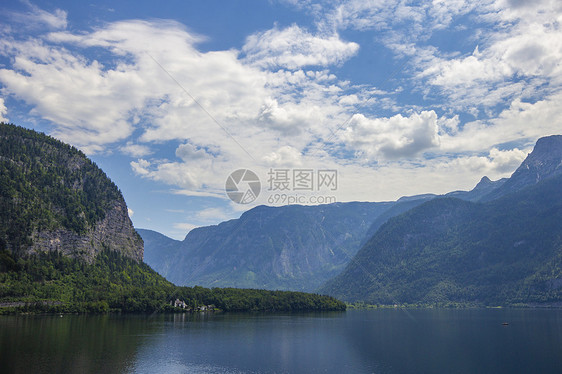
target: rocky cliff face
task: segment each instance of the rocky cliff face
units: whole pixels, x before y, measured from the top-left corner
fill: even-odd
[[[59,251],[65,255],[76,258],[82,258],[89,263],[93,262],[98,253],[105,249],[121,252],[125,256],[139,262],[143,262],[143,243],[142,239],[135,230],[128,215],[127,206],[123,200],[116,200],[106,213],[104,218],[91,227],[83,234],[79,234],[71,230],[61,228],[51,231],[38,231],[33,233],[32,245],[25,250],[29,254],[48,251]]]
[[[16,126],[0,123],[0,251],[7,250],[18,256],[57,250],[68,256],[83,259],[91,264],[99,252],[105,249],[113,250],[139,262],[143,260],[143,241],[132,225],[122,194],[102,170],[77,149],[48,136]]]

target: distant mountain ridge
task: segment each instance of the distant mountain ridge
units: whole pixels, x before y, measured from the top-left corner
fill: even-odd
[[[562,302],[562,176],[560,164],[562,160],[562,136],[539,139],[533,151],[510,178],[479,199],[477,203],[449,197],[435,198],[387,221],[361,249],[341,274],[326,283],[319,291],[351,301],[364,301],[376,304],[414,303],[431,304],[470,303],[492,305],[505,305],[543,303],[554,304]],[[491,184],[485,179],[483,186]]]
[[[501,186],[509,178],[503,178],[496,181],[492,181],[485,175],[471,191],[456,191],[450,192],[444,195],[428,194],[401,197],[384,212],[375,218],[362,241],[362,246],[377,232],[380,227],[390,219],[408,211],[432,199],[440,197],[453,197],[467,201],[478,201],[482,198]]]
[[[394,202],[376,203],[337,203],[340,208],[352,204],[378,204],[376,209],[362,219],[358,229],[355,214],[351,208],[342,215],[334,212],[333,219],[339,221],[338,225],[322,227],[316,222],[323,217],[308,214],[306,222],[295,218],[295,213],[303,209],[311,211],[329,209],[330,205],[301,207],[257,207],[243,214],[241,219],[224,222],[220,225],[195,229],[181,242],[165,239],[160,243],[151,239],[158,236],[142,230],[141,235],[151,242],[146,247],[148,263],[177,284],[213,286],[227,286],[283,289],[312,291],[320,279],[329,277],[351,261],[353,254],[370,240],[385,223],[392,219],[434,199],[449,197],[471,202],[477,202],[501,198],[512,190],[508,178],[493,181],[484,176],[471,191],[454,191],[444,195],[427,194],[403,197]],[[554,140],[541,140],[527,163],[533,166],[545,164],[547,170],[541,170],[539,174],[545,176],[558,172],[554,161],[558,156],[551,157],[552,152],[543,148],[556,149],[558,140],[556,136]],[[351,245],[336,254],[329,252],[340,243],[330,235],[334,228],[353,239],[346,242]],[[543,152],[549,161],[531,161]],[[294,237],[300,238],[295,245]],[[277,222],[271,226],[266,222]]]
[[[177,249],[181,246],[182,242],[178,240],[175,240],[155,231],[142,229],[136,229],[143,239],[145,248],[150,248],[144,251],[144,261],[154,269],[160,269],[158,273],[167,274],[169,270],[173,265]],[[159,248],[156,252],[153,248]]]
[[[177,241],[150,230],[137,229],[145,241],[145,261],[161,274],[178,285],[193,285],[229,287],[274,288],[301,291],[313,291],[345,266],[365,242],[389,219],[438,196],[433,193],[399,198],[396,202],[365,203],[353,202],[314,206],[294,206],[275,207],[259,206],[244,213],[240,219],[224,222],[218,225],[198,228],[191,231],[183,241]],[[472,191],[457,191],[450,193],[467,200],[475,200],[499,186],[504,180],[492,182],[485,176]],[[331,225],[324,225],[321,212],[331,212]],[[294,243],[294,237],[307,238],[306,242]],[[265,222],[277,222],[272,227]],[[249,243],[247,248],[243,247],[244,242]],[[303,217],[307,218],[306,222],[301,221]],[[345,239],[342,247],[342,234]],[[333,233],[339,233],[339,239]]]
[[[478,201],[491,193],[495,190],[501,187],[509,178],[502,178],[498,180],[494,181],[490,180],[487,176],[484,176],[479,182],[472,190],[468,191],[453,191],[444,195],[448,197],[453,197],[468,201]]]
[[[315,206],[302,206],[294,205],[279,207],[258,206],[246,212],[238,219],[227,221],[215,226],[202,227],[190,231],[183,242],[177,244],[175,252],[166,246],[172,243],[169,238],[158,243],[151,241],[159,236],[146,230],[139,230],[146,242],[146,262],[174,283],[180,285],[200,285],[208,287],[237,287],[313,291],[325,281],[339,273],[359,248],[361,240],[374,219],[388,207],[391,203],[366,203],[354,202]]]

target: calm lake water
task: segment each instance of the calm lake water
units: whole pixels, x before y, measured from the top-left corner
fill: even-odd
[[[290,314],[217,314],[134,316],[20,316],[0,317],[0,372],[5,373],[558,373],[562,372],[562,310],[518,310],[500,309],[478,310],[399,310],[350,311],[338,313]]]

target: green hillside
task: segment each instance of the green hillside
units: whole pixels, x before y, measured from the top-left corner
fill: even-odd
[[[13,125],[0,123],[0,249],[8,249],[17,252],[30,245],[33,231],[54,230],[62,227],[81,235],[90,227],[103,218],[112,201],[121,198],[121,193],[106,175],[80,151],[51,137]]]
[[[562,176],[558,175],[488,203],[473,203],[451,198],[438,198],[391,219],[369,240],[342,274],[327,283],[321,291],[349,301],[363,301],[374,304],[423,304],[450,305],[454,304],[503,305],[545,303],[553,305],[562,301],[562,188]]]
[[[194,311],[199,307],[211,305],[223,311],[254,310],[272,311],[305,310],[344,310],[346,305],[330,297],[300,293],[247,290],[176,287],[143,263],[143,243],[128,217],[126,204],[120,191],[104,173],[80,151],[51,137],[13,125],[0,123],[0,313],[31,312],[105,312],[109,311],[136,312],[178,311],[169,304],[178,298]]]
[[[213,305],[221,311],[301,311],[324,310],[345,310],[345,304],[331,297],[293,292],[233,289],[211,289],[199,287],[176,287],[143,263],[138,263],[114,251],[105,251],[98,255],[94,264],[88,264],[83,261],[63,256],[57,252],[52,252],[15,259],[5,250],[0,255],[0,314],[23,312],[79,313],[88,312],[98,313],[111,312],[145,313],[183,311],[169,304],[177,299],[183,301],[193,310],[203,306]]]

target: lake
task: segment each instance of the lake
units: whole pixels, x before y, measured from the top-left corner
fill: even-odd
[[[346,312],[291,314],[186,314],[143,316],[121,316],[115,315],[93,316],[72,315],[58,316],[0,316],[0,372],[5,373],[556,373],[562,369],[562,310],[504,309],[417,309],[413,310],[383,309],[379,310],[351,310]]]

